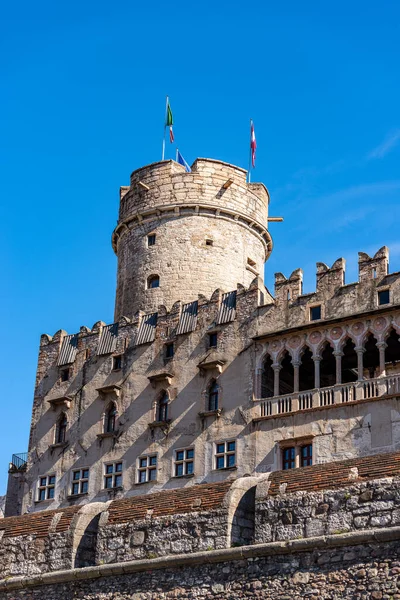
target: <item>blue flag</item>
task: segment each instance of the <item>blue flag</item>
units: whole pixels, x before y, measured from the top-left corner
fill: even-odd
[[[177,150],[177,162],[185,167],[186,172],[191,172],[191,169],[189,165],[186,161],[181,154],[179,150]]]

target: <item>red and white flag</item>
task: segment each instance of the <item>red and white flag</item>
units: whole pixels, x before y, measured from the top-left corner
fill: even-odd
[[[251,121],[251,133],[250,137],[251,157],[252,167],[255,168],[256,154],[256,150],[257,146],[253,121]]]

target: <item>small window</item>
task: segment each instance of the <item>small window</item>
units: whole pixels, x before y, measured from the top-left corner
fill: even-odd
[[[147,238],[147,242],[149,247],[152,246],[154,246],[156,242],[156,234],[149,234]]]
[[[390,303],[390,292],[388,288],[387,290],[383,290],[378,292],[378,304],[381,305],[385,305]]]
[[[374,266],[372,269],[372,278],[375,279],[377,278],[377,270]]]
[[[172,343],[168,343],[165,347],[165,358],[170,359],[174,357],[174,344]]]
[[[157,475],[157,455],[149,455],[147,456],[142,456],[138,458],[137,483],[145,483],[151,481],[156,481]]]
[[[213,240],[209,238],[205,240],[205,242],[207,246],[213,246]]]
[[[218,338],[218,334],[215,332],[209,334],[209,348],[216,348],[217,346]]]
[[[65,443],[66,439],[66,434],[68,423],[66,415],[63,412],[62,414],[58,420],[56,427],[55,443],[57,444],[61,444]]]
[[[149,289],[158,288],[160,285],[160,280],[158,275],[152,275],[148,278],[147,283],[147,288]]]
[[[122,462],[115,462],[109,463],[104,465],[104,488],[109,489],[122,487],[122,476],[123,466]]]
[[[113,371],[120,370],[122,367],[122,355],[113,356],[113,360],[112,369]]]
[[[175,450],[175,464],[174,477],[181,477],[187,475],[192,475],[194,472],[194,448],[187,448],[189,449]]]
[[[295,462],[296,450],[294,446],[292,447],[288,447],[283,449],[282,452],[282,466],[283,470],[295,469]]]
[[[215,469],[223,469],[233,467],[236,465],[236,441],[227,441],[226,442],[218,443],[216,444],[215,461]]]
[[[303,446],[300,448],[300,463],[301,467],[310,466],[312,465],[312,444],[308,444]]]
[[[105,414],[104,425],[104,433],[114,433],[116,428],[116,421],[117,411],[116,407],[114,403],[111,403],[108,408]]]
[[[89,469],[80,469],[78,470],[74,470],[72,474],[72,478],[71,495],[88,494],[89,474]]]
[[[208,398],[208,411],[217,411],[219,407],[219,387],[216,381],[213,381],[209,389]]]
[[[256,266],[256,262],[250,258],[247,259],[247,264],[252,267],[255,268]]]
[[[90,358],[90,350],[91,349],[87,348],[86,347],[84,355],[84,359],[87,360]]]
[[[311,321],[320,320],[321,318],[321,305],[319,305],[310,308],[310,319]]]
[[[42,501],[52,499],[54,499],[55,491],[56,476],[54,474],[46,476],[40,477],[39,481],[38,492],[38,501]]]
[[[70,368],[68,367],[64,368],[63,367],[60,371],[60,378],[61,382],[65,382],[69,380],[70,376]]]
[[[157,421],[162,422],[164,422],[168,420],[169,414],[169,398],[166,392],[164,392],[160,399],[159,399],[157,407]]]

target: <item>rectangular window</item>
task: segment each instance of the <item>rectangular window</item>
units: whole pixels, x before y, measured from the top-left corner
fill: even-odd
[[[210,333],[209,336],[209,348],[217,348],[218,336],[216,332],[214,333]]]
[[[66,367],[68,368],[62,368],[60,371],[60,376],[61,382],[65,382],[69,380],[70,376],[70,368]]]
[[[84,494],[88,493],[89,473],[89,469],[81,469],[77,470],[74,470],[72,474],[72,478],[71,495],[75,495]]]
[[[213,240],[209,238],[207,239],[206,240],[206,245],[209,246],[213,246]]]
[[[156,481],[157,475],[157,455],[140,456],[138,460],[137,479],[137,483],[144,483],[152,481]]]
[[[222,442],[216,444],[215,461],[215,469],[223,469],[236,466],[236,442],[231,440],[231,441]]]
[[[168,343],[165,347],[165,358],[169,359],[174,357],[174,344],[172,343]]]
[[[174,477],[180,477],[186,475],[192,475],[194,472],[194,448],[187,448],[189,449],[175,450],[175,466]]]
[[[148,242],[148,246],[154,246],[156,242],[156,234],[149,234],[147,238]]]
[[[113,356],[113,364],[112,369],[113,371],[118,370],[120,370],[122,367],[122,355],[116,355],[118,356]]]
[[[288,447],[283,449],[282,452],[282,466],[283,470],[295,469],[295,459],[296,451],[294,446],[292,447]]]
[[[46,476],[40,477],[39,481],[38,492],[38,501],[42,501],[52,499],[54,498],[55,490],[56,476],[54,474]]]
[[[320,320],[321,318],[321,305],[318,306],[310,307],[310,319],[311,321]]]
[[[104,488],[109,489],[122,487],[122,476],[123,466],[122,462],[114,462],[112,463],[108,463],[104,465]]]
[[[388,290],[378,291],[378,304],[381,305],[389,304],[390,302],[390,291]]]
[[[312,465],[312,444],[308,444],[303,446],[300,448],[300,463],[301,467],[310,466]]]

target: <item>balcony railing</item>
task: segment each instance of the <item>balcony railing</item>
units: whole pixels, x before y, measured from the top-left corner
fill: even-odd
[[[288,394],[259,400],[261,417],[265,417],[321,407],[335,405],[339,405],[344,403],[380,397],[388,395],[400,394],[400,374],[390,376],[360,381],[344,384],[338,384],[331,387],[316,389]]]
[[[14,472],[24,470],[26,469],[28,457],[28,453],[20,453],[18,454],[13,454],[12,457],[11,461],[9,465],[9,471]]]

